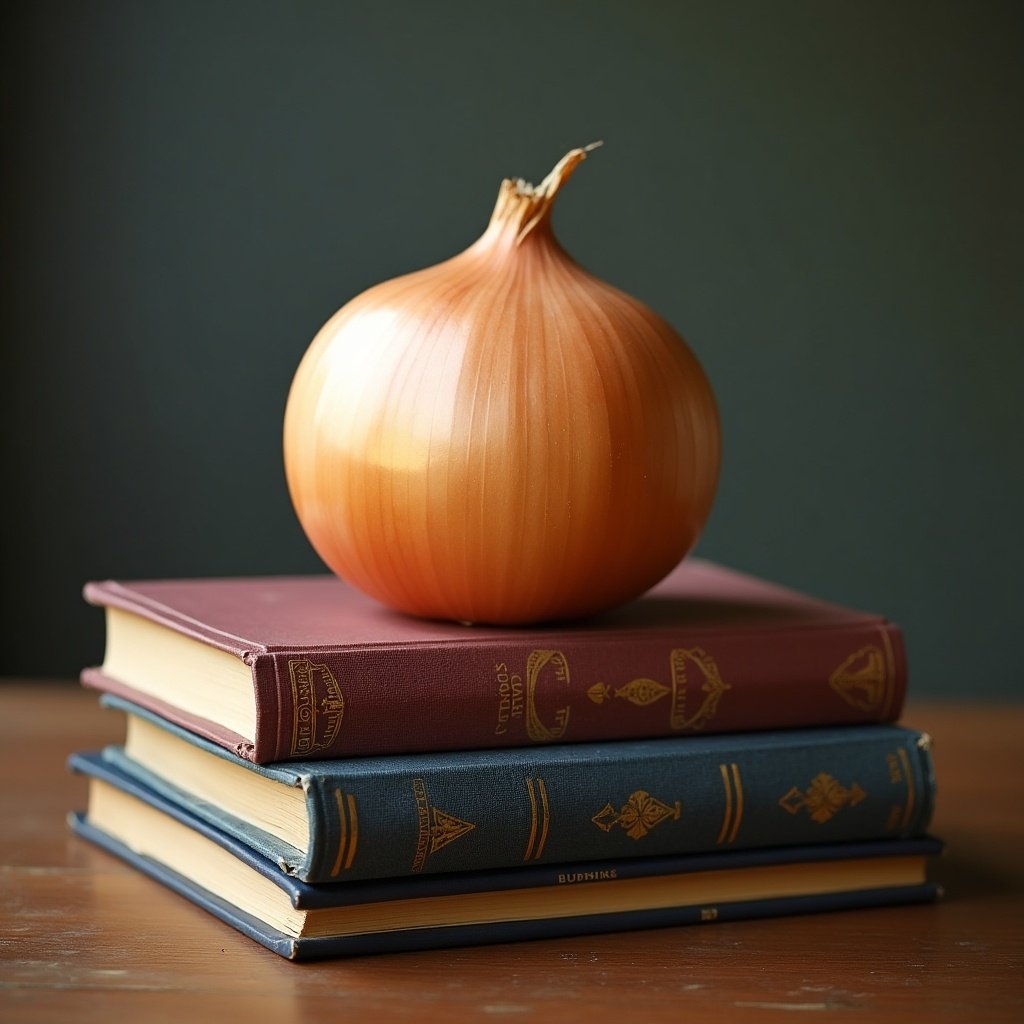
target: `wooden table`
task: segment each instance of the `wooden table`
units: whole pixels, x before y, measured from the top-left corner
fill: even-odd
[[[904,720],[933,733],[940,794],[934,828],[949,844],[935,874],[948,893],[939,904],[455,950],[299,964],[288,963],[66,831],[64,814],[84,802],[85,783],[63,769],[67,753],[119,740],[119,716],[99,710],[94,697],[69,684],[14,682],[0,685],[0,872],[0,1021],[37,1022],[243,1020],[286,1022],[339,1020],[631,1022],[774,1021],[793,1016],[908,1022],[916,1020],[1023,1021],[1024,1006],[1024,706],[918,704],[910,708]]]

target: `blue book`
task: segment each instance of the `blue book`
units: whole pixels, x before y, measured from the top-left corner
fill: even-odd
[[[457,752],[256,765],[119,698],[105,697],[106,703],[127,712],[126,744],[104,750],[104,760],[270,859],[288,874],[315,883],[508,868],[529,865],[911,837],[925,833],[933,805],[934,783],[927,736],[911,729],[882,725]]]
[[[71,827],[80,835],[116,855],[280,955],[296,959],[469,945],[928,901],[938,889],[926,879],[927,858],[942,849],[936,839],[886,840],[563,864],[313,886],[282,873],[276,864],[97,755],[72,755],[70,766],[90,778],[88,813],[71,815]]]

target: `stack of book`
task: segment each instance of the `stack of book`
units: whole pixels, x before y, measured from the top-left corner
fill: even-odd
[[[73,829],[285,957],[297,958],[462,945],[922,901],[936,895],[925,870],[939,843],[925,834],[935,796],[928,738],[897,723],[907,684],[900,629],[883,618],[820,601],[705,561],[689,559],[640,600],[587,622],[525,630],[418,621],[389,611],[332,577],[90,583],[85,597],[106,609],[107,645],[103,666],[81,676],[127,722],[124,744],[72,757],[71,766],[89,778],[88,810],[71,818]]]

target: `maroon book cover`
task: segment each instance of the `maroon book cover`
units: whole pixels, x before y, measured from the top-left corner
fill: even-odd
[[[173,691],[157,699],[93,667],[82,672],[83,684],[124,696],[258,763],[389,753],[481,748],[890,721],[899,716],[905,692],[906,670],[901,632],[884,617],[831,604],[706,561],[689,558],[641,599],[586,622],[527,628],[472,626],[414,619],[389,610],[331,576],[88,583],[84,592],[89,603],[122,609],[235,656],[251,668],[256,709],[255,736],[243,736],[175,707]]]

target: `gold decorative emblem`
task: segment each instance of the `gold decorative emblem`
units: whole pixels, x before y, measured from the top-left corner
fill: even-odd
[[[723,681],[714,659],[701,648],[687,649],[674,649],[671,653],[672,685],[672,707],[670,723],[673,729],[694,731],[702,729],[715,715],[722,695],[732,687]],[[686,709],[688,685],[691,681],[690,676],[694,677],[692,682],[701,681],[700,692],[704,695],[698,707],[687,717]]]
[[[431,807],[432,821],[431,830],[430,853],[433,853],[459,838],[475,828],[475,825],[445,812],[435,807]]]
[[[591,819],[602,831],[609,832],[617,826],[623,829],[629,837],[635,840],[641,839],[662,822],[669,818],[677,821],[681,814],[681,802],[677,801],[671,807],[653,797],[645,791],[638,790],[631,795],[626,803],[616,810],[610,802]]]
[[[886,659],[881,649],[874,645],[868,645],[859,649],[844,660],[829,678],[829,685],[841,698],[853,707],[866,712],[875,712],[880,708],[887,696],[890,682],[886,668]]]
[[[866,792],[855,782],[848,789],[827,773],[821,771],[811,782],[807,790],[803,791],[794,786],[779,800],[779,805],[789,813],[795,815],[802,809],[806,810],[811,819],[819,824],[824,824],[843,808],[856,806],[867,796]]]
[[[430,804],[423,780],[417,779],[412,781],[416,801],[419,826],[416,852],[413,864],[413,872],[421,871],[428,857],[473,830],[476,826],[472,823],[459,818]]]
[[[338,683],[327,665],[313,662],[307,658],[291,658],[288,662],[289,676],[294,709],[290,752],[292,757],[307,757],[330,746],[337,737],[344,716],[345,702]]]
[[[554,725],[544,724],[539,715],[536,703],[537,690],[543,680],[547,681],[546,688],[560,686],[567,692],[570,680],[568,661],[562,652],[555,650],[533,650],[527,660],[526,730],[531,739],[540,742],[550,742],[561,738],[567,729],[570,709],[567,705],[558,709],[554,713]]]
[[[636,706],[647,706],[656,702],[671,692],[669,687],[654,680],[645,678],[637,678],[615,691],[616,697],[623,698]]]
[[[614,691],[614,696],[628,701],[636,706],[647,706],[660,700],[670,692],[670,688],[654,680],[646,678],[637,678]],[[591,687],[587,692],[589,699],[596,704],[601,704],[612,697],[612,688],[605,683],[598,683]]]
[[[614,697],[628,701],[638,707],[646,707],[656,703],[667,696],[671,696],[670,725],[673,730],[699,731],[715,716],[722,694],[732,687],[723,681],[713,658],[700,648],[688,649],[673,649],[670,653],[671,686],[650,678],[639,677],[614,690]],[[604,683],[596,683],[587,692],[588,699],[599,705],[612,698],[612,688]],[[687,686],[698,680],[703,697],[697,708],[687,717]]]

